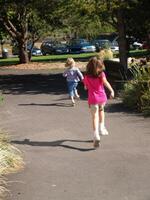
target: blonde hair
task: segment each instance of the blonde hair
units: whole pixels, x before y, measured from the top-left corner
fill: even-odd
[[[65,65],[67,67],[71,66],[69,67],[71,67],[75,66],[75,62],[73,58],[68,58]]]

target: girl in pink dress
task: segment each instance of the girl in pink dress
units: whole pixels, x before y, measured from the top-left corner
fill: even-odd
[[[86,68],[86,73],[83,80],[85,89],[89,90],[88,91],[88,102],[92,117],[92,121],[94,134],[93,140],[94,142],[93,144],[95,148],[100,146],[99,145],[100,139],[100,135],[108,135],[108,132],[106,128],[105,127],[104,121],[105,119],[104,107],[107,101],[107,97],[105,91],[104,86],[107,87],[110,92],[110,98],[113,98],[114,96],[114,91],[111,86],[109,82],[107,80],[104,71],[103,73],[104,67],[104,65],[102,60],[98,59],[95,57],[94,57],[89,60],[89,61]]]

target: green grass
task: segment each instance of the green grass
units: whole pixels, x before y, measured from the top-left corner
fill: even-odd
[[[97,55],[97,53],[83,53],[81,54],[75,54],[59,55],[55,55],[39,56],[35,56],[35,57],[33,56],[31,61],[36,62],[51,62],[49,61],[55,62],[60,61],[64,61],[69,57],[71,57],[75,59],[76,60],[82,61],[83,60],[87,60],[91,57]],[[141,57],[145,56],[150,55],[150,51],[146,50],[133,50],[135,51],[130,51],[128,55],[128,57]],[[19,64],[19,59],[16,57],[14,58],[0,59],[0,66],[14,65]],[[114,57],[118,57],[118,53],[114,53]]]
[[[77,60],[89,59],[91,57],[96,55],[96,53],[86,53],[82,54],[75,54],[59,55],[55,55],[39,56],[35,56],[35,57],[33,56],[31,61],[36,62],[47,62],[52,61],[56,62],[57,61],[64,61],[69,57],[71,57]],[[19,64],[19,59],[16,57],[14,58],[0,59],[0,66],[4,66],[11,65]]]
[[[129,52],[128,57],[141,57],[150,55],[150,50],[133,50]]]

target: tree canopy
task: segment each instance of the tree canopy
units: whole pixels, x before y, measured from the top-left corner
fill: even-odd
[[[27,41],[32,39],[33,42],[37,40],[41,37],[46,33],[50,31],[59,31],[63,32],[70,37],[82,37],[91,38],[96,37],[99,33],[107,31],[108,32],[117,31],[119,35],[120,59],[121,63],[126,67],[127,63],[126,34],[140,36],[141,38],[145,36],[150,30],[150,21],[149,23],[150,14],[149,10],[150,8],[150,4],[149,0],[103,0],[34,0],[0,0],[0,21],[3,25],[11,37],[18,42],[20,62],[28,62],[27,47]]]

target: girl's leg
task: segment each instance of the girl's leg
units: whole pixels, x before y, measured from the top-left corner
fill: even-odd
[[[75,103],[74,96],[70,96],[71,100],[73,105],[75,105]]]
[[[94,136],[94,147],[98,147],[99,145],[100,138],[99,133],[99,116],[98,105],[91,105],[90,107],[91,109],[92,121]]]
[[[78,99],[80,97],[77,90],[78,83],[76,82],[74,85],[74,94]]]
[[[108,135],[108,132],[105,127],[105,118],[104,105],[100,105],[102,106],[99,106],[99,116],[100,130],[100,134],[103,135]]]
[[[80,98],[80,94],[79,96],[77,89],[75,89],[75,96],[78,98]]]
[[[74,82],[68,82],[68,89],[69,95],[71,99],[73,106],[75,104],[74,97]]]

